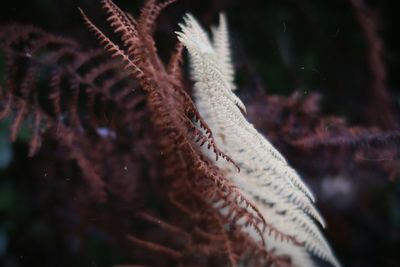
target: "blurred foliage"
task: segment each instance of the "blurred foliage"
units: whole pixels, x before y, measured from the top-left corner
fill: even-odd
[[[177,23],[185,12],[193,12],[206,26],[215,22],[219,11],[227,12],[233,44],[235,63],[238,74],[239,92],[244,99],[259,91],[265,91],[269,94],[283,94],[288,95],[297,90],[304,94],[319,92],[323,95],[323,107],[326,112],[342,115],[350,121],[361,124],[366,123],[364,107],[367,103],[367,93],[369,72],[366,58],[367,46],[351,5],[347,0],[308,1],[304,0],[215,0],[199,1],[181,0],[168,9],[161,17],[157,37],[161,53],[166,57],[171,49]],[[126,254],[112,246],[106,236],[97,229],[82,234],[84,238],[77,238],[72,234],[65,239],[63,229],[46,209],[38,191],[47,188],[46,178],[39,182],[31,179],[29,170],[35,165],[35,159],[27,158],[27,142],[30,133],[26,127],[21,131],[15,144],[10,143],[8,130],[9,120],[0,122],[0,265],[5,267],[28,266],[107,266],[117,263],[129,263]],[[353,186],[359,189],[364,197],[364,203],[354,203],[342,213],[358,227],[356,232],[343,232],[344,235],[355,235],[353,240],[357,255],[345,249],[351,246],[339,236],[328,236],[328,239],[335,239],[337,243],[333,244],[340,258],[344,261],[355,257],[348,266],[365,266],[358,259],[364,257],[371,258],[370,266],[399,266],[396,260],[399,246],[398,233],[387,233],[385,229],[400,229],[400,180],[390,181],[364,181],[359,177],[354,177]],[[102,25],[104,16],[100,12],[100,6],[96,0],[33,0],[29,1],[15,0],[0,9],[0,24],[15,22],[34,25],[59,34],[72,37],[90,47],[96,43],[84,26],[76,8],[80,6]],[[388,73],[387,86],[395,98],[396,106],[399,100],[400,68],[400,48],[398,30],[400,1],[368,1],[379,14],[381,35],[385,45],[384,57]],[[116,2],[122,8],[136,14],[142,1],[121,0]],[[0,53],[0,84],[4,85],[4,56]],[[355,230],[342,228],[339,219],[327,217],[329,221],[339,223],[328,227],[351,231]],[[332,199],[321,198],[322,209]],[[351,215],[355,209],[361,209],[362,216]],[[373,192],[361,190],[367,188],[374,188]]]

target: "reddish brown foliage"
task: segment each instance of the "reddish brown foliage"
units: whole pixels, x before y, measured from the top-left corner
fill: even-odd
[[[207,145],[219,159],[235,163],[215,145],[211,131],[201,117],[187,92],[182,79],[182,45],[178,43],[166,67],[160,59],[152,35],[157,17],[162,10],[174,1],[159,2],[148,0],[137,20],[122,11],[110,1],[105,0],[101,3],[109,16],[108,21],[123,43],[121,47],[107,37],[84,15],[84,19],[104,47],[116,60],[101,50],[83,51],[79,44],[69,39],[49,34],[34,27],[13,25],[0,28],[0,45],[7,57],[7,88],[1,90],[3,107],[0,118],[14,117],[10,136],[14,141],[24,120],[29,121],[32,132],[29,155],[40,157],[47,153],[54,153],[54,164],[46,171],[53,177],[65,175],[72,176],[77,184],[64,193],[85,223],[90,224],[91,217],[102,218],[95,223],[109,231],[118,242],[135,246],[140,252],[133,252],[137,263],[155,266],[211,266],[236,265],[239,259],[254,265],[261,264],[283,266],[290,266],[290,258],[277,257],[249,239],[235,222],[244,217],[245,222],[261,232],[267,224],[254,206],[224,177],[223,173],[201,154],[198,146]],[[386,132],[379,128],[349,127],[343,119],[336,117],[324,117],[319,110],[319,97],[315,94],[302,99],[299,95],[283,97],[262,95],[248,105],[248,113],[258,129],[264,129],[265,134],[298,164],[311,172],[334,172],[348,170],[346,164],[349,160],[362,161],[369,156],[371,145],[378,147],[373,152],[398,158],[398,151],[389,145],[398,141],[398,131]],[[398,169],[396,160],[380,166],[381,170],[394,175]],[[230,209],[225,217],[212,206],[217,203]],[[297,242],[289,236],[280,235],[290,242]],[[312,153],[319,167],[309,160]],[[79,185],[79,178],[85,181],[86,187]],[[101,209],[95,209],[96,205],[103,205]],[[44,151],[39,150],[43,141]],[[202,128],[196,127],[198,121]]]
[[[181,61],[182,47],[179,43],[166,68],[159,58],[152,35],[155,21],[160,11],[173,1],[158,4],[154,1],[147,1],[138,20],[124,13],[110,1],[104,0],[103,5],[109,16],[110,25],[121,38],[124,48],[120,48],[107,37],[82,13],[85,21],[108,52],[122,60],[123,65],[111,60],[100,51],[82,51],[78,44],[68,39],[48,34],[34,27],[10,26],[2,28],[1,43],[7,57],[7,72],[8,90],[4,90],[6,107],[2,117],[9,116],[12,106],[16,114],[12,129],[13,140],[22,122],[32,114],[32,138],[30,144],[30,155],[34,156],[40,148],[40,140],[45,136],[56,141],[58,145],[64,148],[65,158],[74,161],[90,189],[93,200],[107,203],[115,198],[125,202],[147,222],[155,222],[156,218],[147,214],[148,211],[173,222],[160,224],[160,231],[164,233],[155,238],[154,233],[149,232],[150,236],[134,236],[127,228],[125,234],[133,244],[183,263],[203,254],[207,256],[201,265],[227,261],[232,265],[249,250],[234,240],[244,238],[236,222],[243,218],[245,224],[254,227],[261,235],[264,225],[264,219],[253,204],[240,193],[224,176],[221,171],[205,158],[200,151],[200,146],[206,145],[213,150],[216,156],[235,164],[229,157],[219,150],[208,127],[185,90],[181,78]],[[175,235],[178,230],[181,234],[174,241],[185,244],[174,248],[174,244],[165,242],[169,232]],[[152,202],[163,203],[162,209],[152,209],[142,201],[150,197]],[[212,203],[218,203],[230,210],[225,217],[214,208]],[[182,213],[183,206],[188,220],[176,221],[175,217]],[[151,165],[151,173],[143,173],[143,162]],[[165,261],[146,256],[142,260],[160,263]],[[78,192],[77,200],[83,196]],[[150,124],[145,118],[151,118]]]

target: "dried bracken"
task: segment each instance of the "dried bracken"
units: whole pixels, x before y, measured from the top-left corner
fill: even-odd
[[[264,223],[263,218],[257,208],[230,183],[217,168],[212,165],[207,159],[203,157],[196,143],[207,144],[207,148],[212,148],[217,160],[219,156],[234,164],[234,162],[217,147],[210,129],[198,112],[191,99],[184,89],[181,81],[176,79],[174,72],[169,73],[166,69],[174,69],[176,59],[174,55],[169,67],[165,68],[158,57],[152,34],[158,12],[174,1],[158,4],[154,1],[148,1],[142,10],[140,18],[136,21],[133,17],[129,17],[110,1],[102,1],[104,9],[110,14],[108,20],[116,33],[120,33],[124,48],[120,48],[107,37],[81,12],[90,30],[94,32],[107,51],[112,53],[112,57],[121,57],[125,67],[139,83],[147,94],[147,102],[154,126],[158,135],[163,136],[158,145],[165,162],[165,175],[169,178],[178,171],[184,173],[194,189],[200,192],[203,198],[208,200],[212,203],[221,203],[230,210],[226,216],[235,222],[243,218],[248,226],[254,227],[260,234]],[[210,182],[216,185],[210,187]],[[193,121],[198,122],[197,126]]]
[[[137,86],[129,80],[118,62],[112,61],[101,50],[83,51],[78,44],[68,39],[46,33],[36,28],[15,25],[1,28],[1,46],[7,55],[7,76],[8,88],[2,92],[7,100],[3,113],[3,117],[15,112],[14,121],[11,126],[11,136],[14,141],[22,122],[27,119],[31,121],[32,135],[29,155],[33,156],[38,152],[43,134],[50,133],[61,145],[66,147],[70,150],[69,157],[79,165],[92,192],[100,200],[104,200],[106,194],[103,181],[100,175],[90,163],[90,155],[83,151],[85,145],[101,138],[102,130],[107,136],[102,137],[110,138],[112,134],[115,121],[115,116],[119,116],[119,121],[140,121],[144,113],[140,111],[127,113],[122,111],[129,110],[135,110],[144,100],[143,96],[131,92]],[[115,93],[113,84],[100,81],[102,76],[119,83],[119,90]],[[93,62],[100,65],[95,68]],[[120,94],[125,94],[124,98],[120,98]]]
[[[177,42],[168,63],[161,62],[153,37],[158,16],[173,0],[160,3],[154,0],[146,1],[138,18],[132,17],[108,0],[102,0],[102,5],[108,17],[108,23],[115,34],[105,34],[82,13],[83,19],[105,49],[86,50],[78,41],[54,35],[31,26],[13,25],[0,27],[0,47],[6,58],[5,74],[0,92],[0,119],[11,119],[10,139],[17,141],[15,146],[23,148],[18,155],[28,152],[30,160],[18,158],[11,167],[10,177],[18,177],[18,182],[32,184],[46,215],[54,214],[52,224],[74,251],[76,243],[84,243],[92,232],[100,233],[115,250],[130,258],[124,263],[144,266],[291,266],[308,257],[308,251],[334,262],[316,224],[308,214],[323,222],[313,204],[312,195],[280,153],[243,119],[243,112],[260,132],[279,149],[298,170],[320,177],[324,174],[342,174],[353,171],[347,164],[351,162],[365,166],[372,149],[381,156],[398,159],[398,133],[384,131],[378,127],[356,127],[348,125],[342,118],[325,116],[320,112],[317,94],[301,97],[297,94],[287,97],[261,94],[256,96],[235,86],[225,18],[221,17],[220,25],[213,29],[212,49],[216,51],[212,69],[221,67],[214,83],[225,82],[221,100],[233,114],[220,113],[221,125],[229,126],[231,115],[241,119],[237,126],[245,128],[245,136],[240,129],[232,134],[215,127],[207,96],[198,93],[198,83],[193,88],[195,104],[189,95],[190,82],[182,68],[183,43]],[[278,166],[265,171],[266,160],[256,161],[257,175],[265,178],[265,173],[273,173],[274,181],[255,190],[260,181],[255,179],[244,153],[225,145],[238,134],[242,135],[236,148],[240,150],[244,144]],[[397,174],[398,160],[371,163],[374,172]],[[21,131],[27,127],[32,131],[26,145],[21,140]],[[247,106],[230,90],[251,95],[243,99]],[[295,226],[294,219],[304,221],[304,226]],[[329,224],[330,236],[338,230]],[[284,188],[296,189],[293,195]],[[271,194],[265,194],[265,187],[271,189]],[[272,183],[284,191],[273,189]],[[333,220],[328,211],[328,223]]]
[[[158,14],[173,1],[161,3],[147,1],[138,20],[122,11],[110,1],[105,0],[101,2],[108,15],[110,25],[121,38],[122,47],[110,40],[81,12],[85,22],[108,52],[121,61],[110,60],[100,51],[80,52],[79,45],[68,39],[47,34],[41,30],[19,26],[10,26],[2,29],[2,45],[8,57],[8,88],[5,92],[8,98],[4,116],[8,115],[12,105],[16,110],[16,119],[12,126],[14,137],[20,125],[31,111],[34,115],[32,128],[34,133],[31,143],[32,156],[40,148],[39,140],[45,132],[56,139],[60,146],[66,147],[69,158],[75,161],[82,172],[96,200],[102,202],[107,201],[107,195],[118,194],[117,182],[123,174],[113,168],[107,161],[135,162],[134,157],[140,155],[157,163],[161,168],[153,177],[159,199],[167,202],[170,210],[178,210],[184,206],[193,220],[192,225],[199,225],[193,233],[182,236],[182,242],[192,244],[186,249],[193,255],[204,252],[210,259],[221,254],[233,266],[249,249],[238,249],[233,240],[242,236],[241,229],[234,226],[239,222],[253,229],[262,237],[265,221],[255,205],[236,188],[210,160],[203,156],[200,147],[204,145],[211,150],[217,161],[220,157],[239,171],[235,163],[217,147],[210,129],[198,112],[190,97],[186,92],[181,79],[182,73],[180,68],[182,45],[178,43],[167,67],[159,59],[152,35]],[[178,262],[187,260],[187,254],[177,252],[157,242],[143,239],[126,233],[133,244],[165,255]],[[156,140],[151,148],[127,155],[142,138],[146,140],[150,136]],[[134,140],[124,154],[116,156],[119,141],[127,135]],[[151,126],[143,137],[144,116],[151,116]],[[136,181],[140,177],[134,176],[125,192],[121,192],[119,198],[126,194],[127,189],[146,181]],[[95,147],[100,139],[102,144],[95,153],[89,153],[89,147]],[[227,212],[223,215],[212,211],[223,206]],[[48,86],[43,89],[37,85],[49,81]],[[119,165],[119,171],[128,167]],[[19,64],[18,59],[28,66]],[[133,210],[141,208],[136,204]],[[141,195],[136,192],[136,200]],[[183,233],[186,225],[181,225]]]

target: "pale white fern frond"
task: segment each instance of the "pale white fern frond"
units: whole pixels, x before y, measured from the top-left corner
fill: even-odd
[[[246,121],[246,120],[237,108],[229,103],[236,103],[232,97],[233,93],[227,91],[228,86],[217,66],[215,66],[215,59],[212,58],[212,54],[208,53],[201,56],[200,51],[196,51],[193,41],[187,42],[186,39],[192,40],[196,37],[188,35],[183,38],[179,37],[189,50],[191,57],[192,68],[195,72],[192,78],[196,81],[195,86],[195,92],[196,102],[213,114],[212,119],[218,125],[215,130],[235,127],[237,128],[235,134],[227,137],[233,139],[229,143],[230,147],[228,149],[241,153],[248,157],[255,158],[251,161],[255,163],[261,161],[261,168],[265,169],[265,165],[273,172],[281,174],[279,177],[287,180],[287,182],[297,187],[313,200],[315,200],[311,192],[292,168],[287,165],[286,161],[283,157],[266,139],[261,136],[251,124]],[[203,97],[201,95],[204,93],[212,98],[206,98],[202,101]],[[215,110],[223,108],[224,113],[217,113]],[[209,90],[209,87],[218,88],[218,92],[215,90]],[[220,106],[225,102],[227,106]],[[206,118],[208,114],[203,114]],[[184,32],[190,33],[189,30]],[[198,71],[203,68],[202,72]],[[212,120],[209,124],[212,125]],[[259,170],[259,167],[254,170]]]
[[[226,83],[222,88],[227,98],[231,99],[242,111],[246,112],[245,107],[241,100],[234,94],[232,92],[234,84],[233,77],[233,69],[231,64],[229,48],[228,35],[224,16],[221,15],[221,25],[215,31],[213,38],[214,44],[218,43],[219,52],[221,52],[218,57],[215,57],[214,49],[208,36],[191,14],[189,14],[184,18],[185,24],[180,24],[182,31],[193,32],[198,38],[193,39],[182,36],[179,37],[187,40],[186,41],[188,50],[190,46],[199,48],[202,54],[206,54],[210,53],[213,55],[209,57],[209,62],[214,65],[214,70],[218,71],[220,75],[225,76],[220,82]],[[197,73],[192,70],[192,74],[194,77]],[[189,53],[193,56],[195,54]]]
[[[237,88],[234,82],[234,70],[232,62],[231,52],[229,38],[228,28],[225,14],[220,14],[219,21],[219,25],[216,27],[212,27],[212,34],[213,46],[217,55],[219,59],[220,65],[226,80],[228,81],[231,90],[235,90]]]
[[[254,184],[250,181],[243,178],[249,178],[245,175],[242,176],[238,175],[236,176],[231,176],[235,184],[254,199],[260,209],[263,215],[273,226],[277,225],[278,229],[285,229],[284,233],[295,237],[299,241],[304,243],[306,249],[323,258],[332,261],[335,257],[330,253],[326,253],[330,250],[325,239],[316,225],[309,216],[305,216],[303,209],[273,194],[266,195],[265,189],[261,186]]]
[[[312,217],[324,226],[324,221],[319,213],[313,205],[314,198],[311,192],[294,169],[290,167],[284,158],[245,118],[240,110],[244,110],[244,105],[232,91],[234,87],[233,70],[229,46],[228,34],[225,17],[221,14],[220,25],[213,30],[213,42],[211,43],[207,34],[191,15],[187,15],[184,19],[185,23],[181,25],[181,32],[177,33],[179,39],[185,46],[189,52],[192,74],[192,78],[195,82],[194,94],[199,111],[208,123],[214,134],[216,140],[224,152],[228,154],[242,168],[240,173],[224,162],[219,161],[214,163],[226,172],[226,176],[246,195],[252,198],[268,223],[281,232],[296,238],[303,246],[297,245],[277,238],[267,230],[264,233],[267,249],[274,249],[276,253],[290,255],[294,266],[314,266],[311,259],[310,254],[321,258],[336,266],[340,265]],[[258,241],[257,236],[252,228],[243,226],[245,230]]]

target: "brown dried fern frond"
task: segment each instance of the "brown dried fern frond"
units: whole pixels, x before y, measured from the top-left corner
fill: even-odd
[[[135,232],[137,221],[131,220],[132,228],[122,226],[131,241],[140,247],[153,251],[143,258],[150,262],[161,262],[162,258],[154,260],[153,253],[169,254],[175,263],[183,265],[196,260],[197,255],[203,255],[206,260],[197,264],[208,267],[216,262],[234,266],[258,245],[247,240],[242,226],[254,228],[260,235],[266,226],[266,222],[255,205],[234,186],[215,165],[202,154],[200,146],[206,145],[215,155],[216,159],[221,158],[236,166],[232,159],[221,151],[216,144],[211,130],[201,116],[183,85],[181,68],[182,56],[182,44],[178,43],[168,64],[164,65],[158,56],[153,34],[156,19],[160,12],[173,1],[162,2],[148,1],[137,20],[124,12],[110,1],[104,0],[102,4],[109,17],[110,25],[121,38],[122,45],[117,45],[90,21],[82,11],[83,18],[91,31],[98,37],[100,44],[118,60],[110,58],[104,51],[97,50],[84,51],[76,41],[47,33],[34,27],[14,25],[2,27],[0,34],[0,48],[4,51],[7,60],[6,87],[2,91],[3,110],[0,117],[15,116],[11,129],[14,140],[22,123],[28,119],[32,121],[32,137],[30,143],[31,157],[39,152],[42,141],[54,140],[64,153],[63,157],[77,166],[80,174],[89,186],[94,199],[113,203],[107,196],[123,201],[135,212],[153,212],[155,217],[166,222],[160,226],[160,238],[155,237],[146,230],[144,234]],[[162,202],[160,210],[146,206],[145,200],[149,190],[153,200]],[[254,261],[268,262],[272,255],[257,247],[253,252],[263,256]],[[185,247],[165,242],[172,228],[181,233],[173,239]],[[181,221],[176,219],[184,208],[187,212]],[[153,217],[142,216],[145,221],[154,221]],[[75,201],[80,208],[88,203]],[[183,253],[174,253],[178,248]],[[118,224],[116,219],[111,225]],[[150,170],[145,169],[150,164]],[[221,213],[222,208],[227,212]]]
[[[123,72],[119,61],[111,61],[102,50],[84,51],[75,41],[47,33],[35,27],[18,25],[2,26],[0,34],[0,46],[6,57],[6,88],[2,90],[4,107],[2,113],[2,118],[13,115],[14,119],[11,125],[11,139],[15,140],[21,125],[25,121],[29,121],[32,135],[29,145],[29,155],[33,156],[39,151],[44,134],[49,133],[63,146],[69,147],[69,155],[79,166],[94,194],[104,201],[105,189],[99,174],[94,169],[90,160],[90,155],[82,150],[85,142],[94,135],[98,138],[99,130],[106,129],[110,133],[115,130],[115,122],[121,123],[128,121],[140,120],[144,113],[136,107],[144,104],[143,94],[131,92],[137,85],[128,78],[128,74]],[[114,83],[125,84],[119,87],[118,95],[113,91]],[[125,98],[118,97],[123,93]]]
[[[109,16],[108,20],[115,33],[120,35],[123,47],[117,45],[89,20],[87,16],[80,10],[85,21],[89,28],[98,38],[101,45],[115,57],[120,58],[129,72],[139,83],[141,87],[147,94],[147,104],[156,134],[165,176],[170,181],[185,179],[190,185],[189,190],[194,192],[186,194],[200,194],[199,198],[215,204],[221,204],[228,209],[226,216],[230,224],[236,224],[239,220],[243,220],[247,226],[254,227],[258,233],[263,232],[265,225],[265,221],[255,205],[240,192],[229,180],[224,177],[223,173],[202,155],[198,145],[206,145],[212,149],[217,159],[221,157],[234,164],[232,160],[219,149],[215,143],[212,133],[207,124],[200,115],[194,104],[184,88],[182,81],[178,79],[180,75],[179,65],[181,49],[179,44],[176,53],[171,59],[169,67],[164,66],[158,56],[154,40],[152,36],[152,28],[160,10],[165,6],[154,1],[147,1],[142,11],[140,17],[136,20],[122,11],[109,0],[102,0],[103,6]]]

